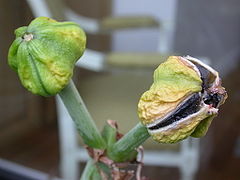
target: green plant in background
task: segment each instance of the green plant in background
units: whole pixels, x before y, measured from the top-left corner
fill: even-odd
[[[225,89],[221,86],[221,82],[217,72],[210,67],[195,58],[189,57],[181,57],[173,56],[159,66],[154,73],[154,81],[149,90],[144,93],[140,99],[138,106],[138,111],[141,122],[123,136],[118,131],[116,122],[112,121],[107,122],[101,133],[100,133],[83,102],[74,84],[71,79],[75,63],[82,56],[86,43],[86,37],[84,32],[76,23],[70,22],[58,22],[52,19],[44,17],[39,17],[32,21],[29,26],[20,27],[15,32],[16,38],[9,50],[8,60],[9,64],[17,73],[24,87],[33,93],[43,96],[59,95],[73,120],[85,144],[91,158],[87,164],[83,173],[81,179],[131,179],[135,174],[131,171],[121,171],[122,166],[136,161],[137,154],[142,151],[140,147],[143,142],[151,136],[157,141],[161,143],[174,143],[186,138],[189,136],[200,137],[205,134],[213,118],[217,114],[219,106],[224,103],[227,96]],[[140,179],[141,162],[136,173],[136,178]]]

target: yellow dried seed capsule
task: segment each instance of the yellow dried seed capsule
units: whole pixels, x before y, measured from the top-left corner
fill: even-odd
[[[159,65],[159,66],[154,73],[154,80],[153,84],[148,91],[145,92],[140,99],[138,106],[138,113],[142,123],[147,126],[149,132],[153,138],[155,140],[162,143],[174,143],[186,138],[191,135],[195,137],[204,136],[213,118],[218,113],[218,108],[225,100],[227,96],[225,89],[221,86],[221,82],[217,72],[207,65],[196,59],[191,57],[170,56],[167,61]]]

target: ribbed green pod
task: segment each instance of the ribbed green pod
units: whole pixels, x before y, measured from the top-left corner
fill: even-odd
[[[38,17],[31,22],[28,26],[21,27],[15,30],[16,38],[9,49],[8,58],[8,63],[18,74],[23,86],[33,93],[44,96],[49,96],[54,95],[61,91],[68,83],[72,76],[75,63],[82,55],[85,49],[86,41],[86,37],[84,32],[79,25],[73,22],[58,22],[52,19],[45,17]]]

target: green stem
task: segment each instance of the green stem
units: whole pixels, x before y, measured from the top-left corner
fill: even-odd
[[[75,86],[73,82],[71,80],[70,82],[59,94],[68,111],[70,115],[74,121],[79,133],[83,139],[84,143],[93,148],[102,149],[106,148],[106,144],[100,133],[97,128],[87,109]]]
[[[126,134],[118,141],[114,144],[109,152],[109,155],[114,161],[119,162],[123,162],[129,160],[133,154],[133,153],[136,149],[137,148],[149,138],[150,136],[145,126],[144,126],[140,123],[137,124],[137,125]]]
[[[87,163],[81,176],[80,180],[86,180],[90,179],[88,180],[92,179],[101,180],[101,177],[95,164],[93,160],[91,158]]]

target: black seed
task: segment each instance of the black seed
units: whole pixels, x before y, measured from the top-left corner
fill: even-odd
[[[201,97],[199,93],[195,93],[183,104],[177,108],[178,109],[174,111],[176,112],[171,113],[173,114],[169,116],[165,119],[160,122],[156,125],[148,128],[150,129],[148,130],[155,130],[169,125],[192,114],[197,112],[200,108],[199,106],[201,101]]]
[[[193,62],[191,63],[194,63],[200,72],[202,81],[203,81],[202,86],[202,93],[210,87],[211,87],[211,86],[214,81],[216,77],[214,74],[203,66],[197,63]]]
[[[202,87],[202,91],[203,91],[209,88],[210,84],[210,78],[211,72],[204,67],[196,63],[197,64],[195,64],[200,72],[202,81],[203,81]]]
[[[204,99],[204,103],[210,105],[211,105],[215,108],[218,106],[221,101],[223,97],[222,95],[215,93],[213,94],[208,94],[202,99]]]

